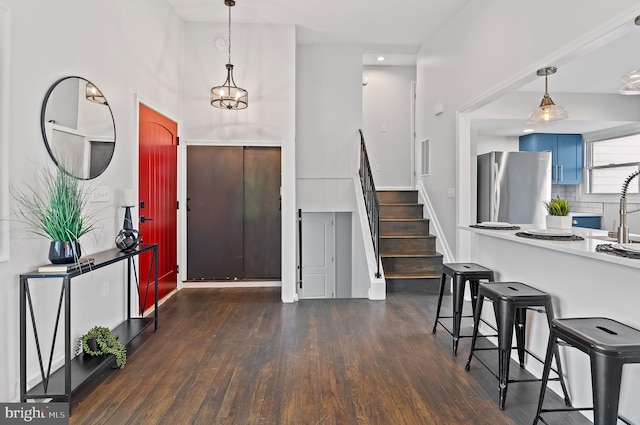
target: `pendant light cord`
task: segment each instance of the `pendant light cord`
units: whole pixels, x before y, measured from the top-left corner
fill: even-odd
[[[229,12],[229,16],[228,35],[229,40],[228,47],[228,62],[230,65],[231,61],[231,6],[228,6]]]

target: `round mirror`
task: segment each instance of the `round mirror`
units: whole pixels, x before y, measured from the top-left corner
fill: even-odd
[[[116,136],[113,115],[107,100],[97,86],[82,77],[70,76],[56,81],[47,92],[41,109],[41,130],[48,152],[55,163],[69,173],[80,179],[92,179],[102,174],[109,164],[113,155]]]

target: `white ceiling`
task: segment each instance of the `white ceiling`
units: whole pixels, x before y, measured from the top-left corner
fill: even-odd
[[[521,136],[524,128],[534,128],[536,132],[559,133],[574,133],[583,134],[621,127],[628,127],[632,125],[631,121],[593,120],[578,120],[563,100],[567,98],[566,94],[576,93],[585,94],[612,94],[620,96],[618,90],[622,76],[640,67],[640,56],[638,48],[640,44],[640,26],[635,26],[631,19],[627,23],[609,34],[606,39],[597,41],[594,45],[585,47],[582,52],[576,52],[571,58],[567,58],[549,66],[557,66],[557,73],[548,77],[548,91],[555,103],[567,107],[569,119],[535,126],[526,125],[528,116],[524,116],[520,119],[503,119],[499,116],[484,119],[472,120],[472,126],[479,134],[487,136]],[[531,103],[529,110],[533,111],[539,104],[544,93],[544,77],[536,77],[536,70],[532,70],[531,75],[517,92],[524,93],[538,93],[536,103]],[[636,100],[640,103],[640,96],[633,96]],[[636,121],[640,121],[639,115]]]
[[[364,65],[381,64],[375,60],[378,54],[385,54],[385,65],[398,65],[415,64],[415,55],[426,38],[467,4],[471,0],[405,0],[401,2],[381,0],[238,0],[231,11],[232,23],[296,24],[297,28],[298,43],[306,44],[323,42],[356,44],[363,46],[364,52],[371,54],[363,57]],[[184,21],[205,22],[228,22],[228,9],[223,0],[168,0],[178,14]]]
[[[414,65],[417,53],[424,40],[466,5],[471,0],[406,0],[400,3],[386,0],[236,0],[236,6],[231,9],[233,23],[295,24],[297,29],[297,41],[302,44],[323,43],[344,43],[362,45],[364,65]],[[562,105],[563,93],[616,94],[621,76],[640,67],[640,26],[635,26],[631,19],[624,26],[612,32],[604,39],[548,66],[558,66],[558,72],[549,77],[549,93],[557,104]],[[203,22],[227,22],[229,11],[223,0],[168,0],[179,16],[186,21]],[[518,136],[526,126],[527,115],[520,119],[506,118],[498,113],[494,116],[472,119],[472,127],[482,135]],[[571,110],[567,107],[570,119],[544,125],[544,129],[535,129],[542,132],[587,133],[627,125],[630,121],[589,121],[572,119]],[[522,80],[522,86],[517,92],[538,92],[536,103],[526,107],[533,111],[544,94],[544,79],[535,75],[533,68],[530,76]],[[383,63],[375,60],[381,53],[386,59]]]

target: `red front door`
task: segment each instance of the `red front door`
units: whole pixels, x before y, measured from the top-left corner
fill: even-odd
[[[158,299],[163,298],[177,287],[177,123],[140,103],[139,108],[139,228],[143,243],[158,243],[158,278],[159,282]],[[140,259],[140,297],[144,310],[152,306],[154,301],[153,287],[146,288],[147,277],[151,264],[151,257],[143,255]]]

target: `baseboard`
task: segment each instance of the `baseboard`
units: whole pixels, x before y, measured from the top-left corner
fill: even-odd
[[[228,281],[183,281],[183,288],[229,288],[272,287],[281,287],[282,285],[281,281],[239,281]]]
[[[425,209],[430,222],[430,226],[433,230],[433,233],[436,237],[436,244],[441,245],[437,250],[443,254],[443,262],[446,263],[454,262],[454,257],[452,252],[436,214],[426,190],[421,182],[419,182],[416,188],[418,191],[420,198],[422,198]]]

